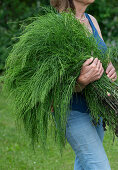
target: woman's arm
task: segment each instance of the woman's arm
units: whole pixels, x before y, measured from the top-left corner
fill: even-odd
[[[86,86],[80,83],[76,82],[76,84],[73,90],[73,92],[81,92]]]
[[[95,59],[92,57],[90,58],[84,62],[84,63],[81,70],[79,77],[77,79],[76,86],[75,84],[74,92],[79,92],[83,90],[88,84],[97,80],[100,79],[104,71],[103,66],[102,68],[102,64],[98,58],[95,58]]]
[[[81,77],[78,77],[78,80],[73,91],[76,92],[80,92],[87,86],[82,83],[83,81],[81,79]],[[99,36],[103,39],[100,28],[97,21],[93,16],[89,14],[89,15],[95,26],[98,32]]]
[[[95,58],[95,59],[92,57],[88,59],[83,63],[82,68],[80,74],[77,79],[75,87],[73,90],[75,91],[73,92],[79,92],[83,90],[88,84],[97,80],[100,79],[104,71],[103,66],[102,68],[102,64],[98,58]],[[53,105],[53,101],[51,107],[51,112],[54,112]]]
[[[106,72],[107,76],[113,81],[115,81],[117,78],[117,74],[115,68],[111,62],[109,62],[107,67]],[[99,25],[97,21],[93,16],[89,14],[89,15],[93,22],[98,32],[99,36],[103,39]]]
[[[87,86],[83,84],[80,77],[79,76],[76,82],[75,86],[73,90],[73,92],[80,92]]]
[[[107,67],[106,72],[107,76],[113,81],[117,80],[117,74],[115,68],[111,62],[110,62]]]

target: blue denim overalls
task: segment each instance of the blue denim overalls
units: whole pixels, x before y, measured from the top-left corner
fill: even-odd
[[[108,159],[103,146],[103,141],[104,133],[103,122],[102,117],[100,121],[100,125],[95,126],[91,123],[91,119],[85,98],[82,91],[82,93],[73,94],[73,97],[71,102],[72,106],[70,111],[70,115],[68,117],[66,129],[66,136],[67,140],[71,146],[75,153],[76,157],[75,159],[74,170],[111,170]],[[86,12],[85,14],[92,28],[94,37],[98,43],[98,48],[100,48],[101,52],[105,52],[107,48],[105,43],[104,42],[100,37],[90,17]]]

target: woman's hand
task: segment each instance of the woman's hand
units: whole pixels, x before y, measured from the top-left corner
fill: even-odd
[[[83,65],[81,70],[80,75],[77,80],[78,83],[83,85],[84,86],[88,85],[88,84],[97,80],[100,79],[104,71],[103,66],[102,68],[102,64],[98,58],[95,58],[95,60],[92,56],[91,58],[86,60]]]
[[[110,62],[106,70],[106,73],[109,78],[113,81],[115,81],[117,78],[117,74],[115,69],[112,63]]]

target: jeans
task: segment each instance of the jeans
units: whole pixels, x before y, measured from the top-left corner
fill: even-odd
[[[71,110],[69,115],[67,119],[66,132],[66,136],[67,140],[71,146],[75,153],[76,157],[75,159],[74,170],[111,170],[107,156],[104,149],[103,144],[104,130],[102,124],[102,118],[100,118],[100,123],[96,126],[92,124],[90,114],[77,111]]]

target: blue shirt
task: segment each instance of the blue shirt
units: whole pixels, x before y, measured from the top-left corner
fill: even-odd
[[[76,110],[81,112],[85,112],[83,113],[88,112],[89,114],[89,110],[85,99],[84,93],[84,89],[82,92],[78,93],[73,93],[73,94],[72,98],[70,102],[71,110]],[[98,47],[101,51],[102,52],[104,53],[107,49],[107,47],[105,43],[101,38],[98,33],[98,32],[93,23],[90,17],[87,13],[85,13],[86,17],[88,20],[91,26],[93,33],[94,38],[95,38],[98,45]]]

